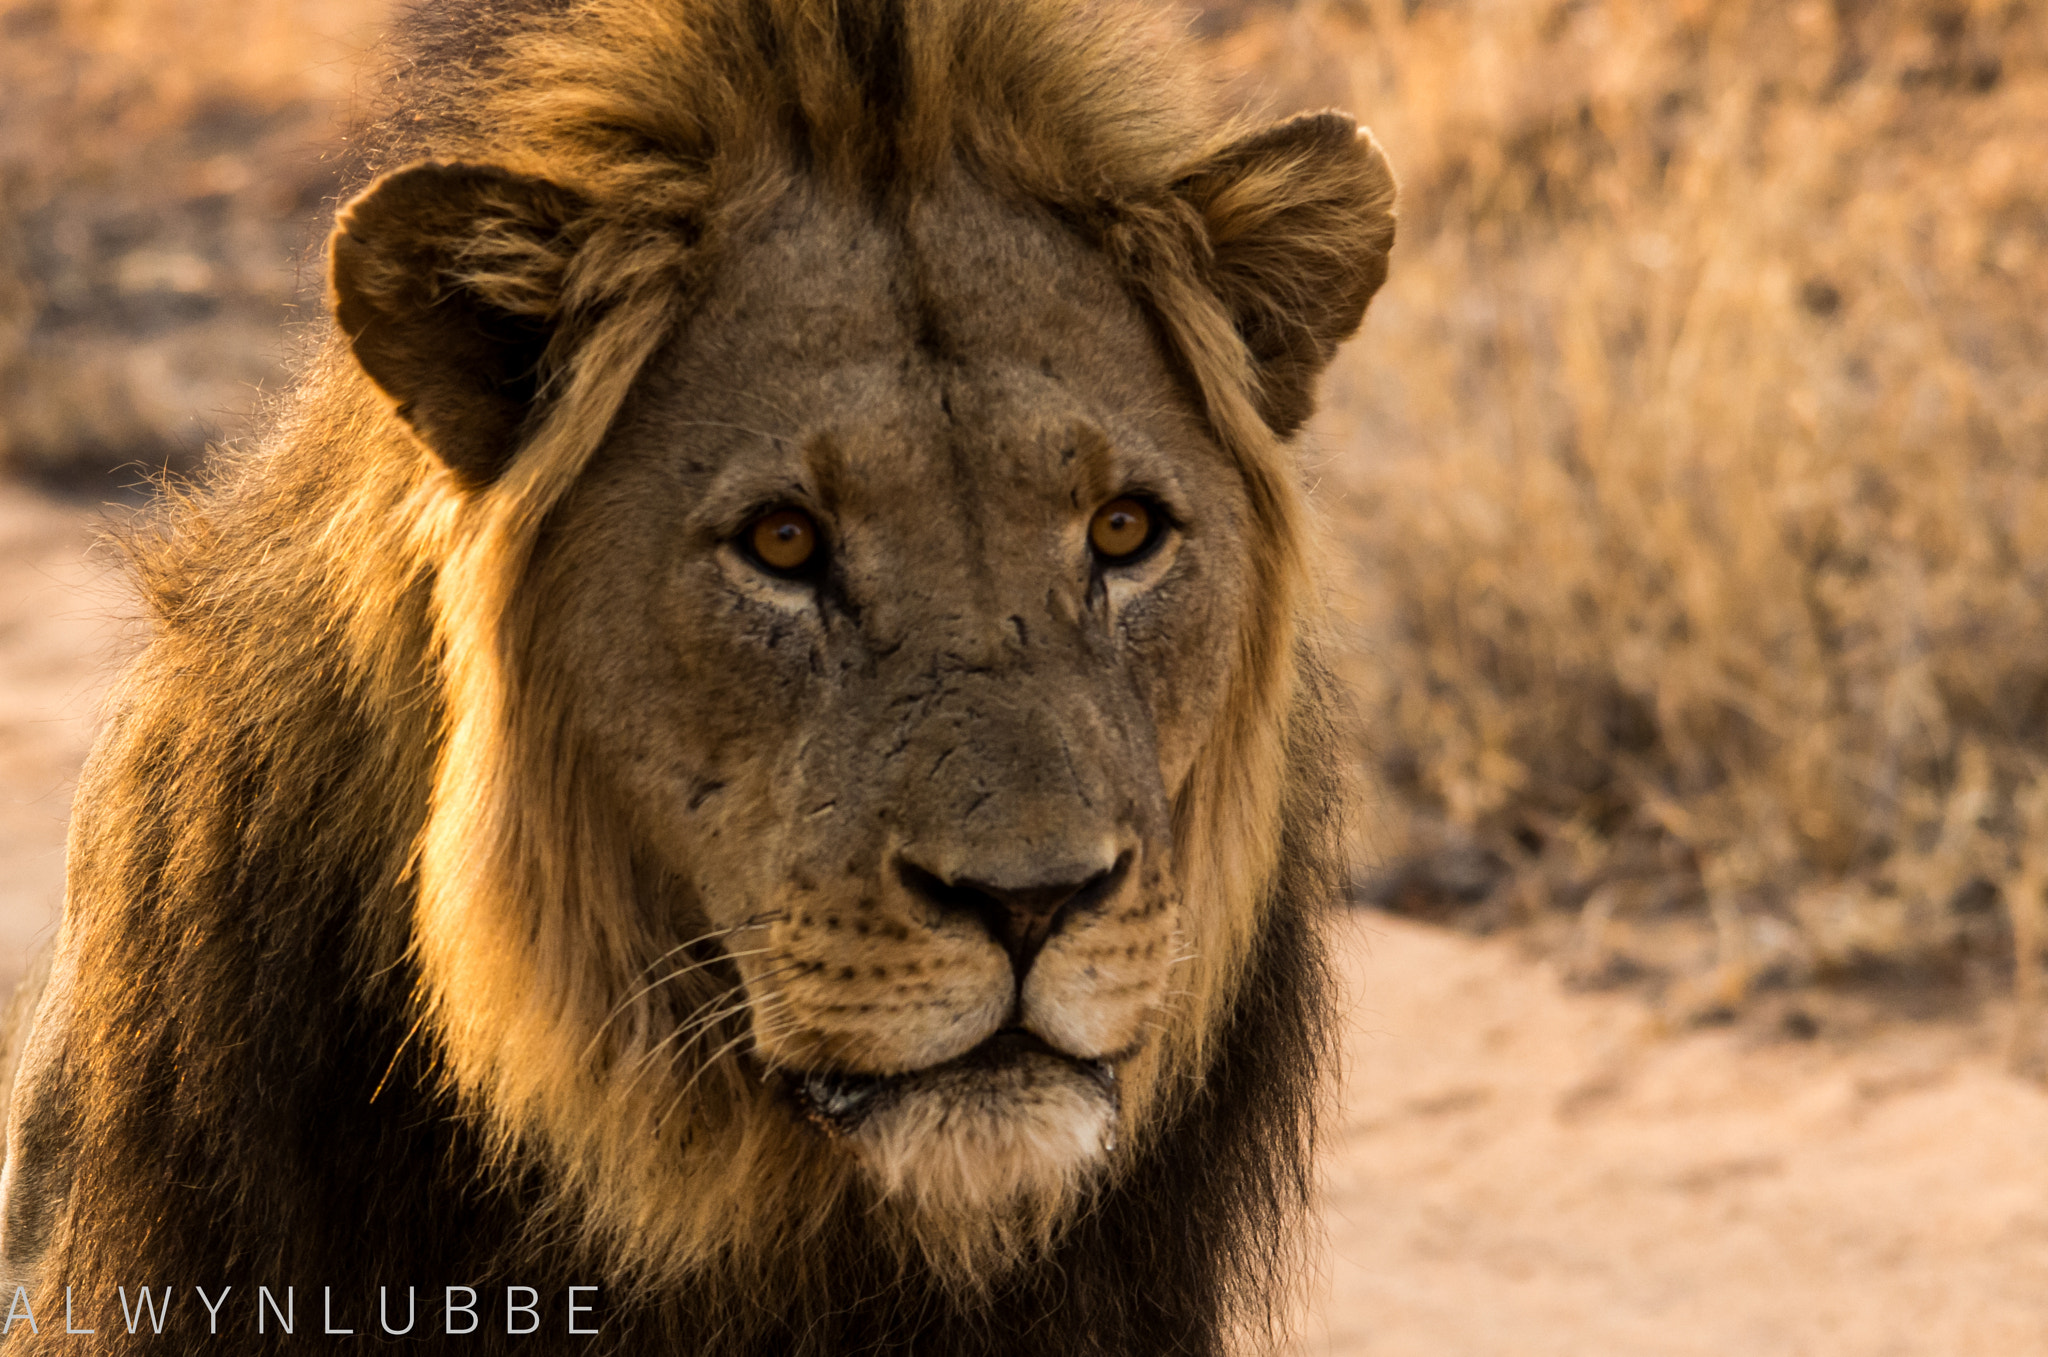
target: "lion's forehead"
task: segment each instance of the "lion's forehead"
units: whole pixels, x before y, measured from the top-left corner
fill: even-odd
[[[894,219],[875,210],[793,191],[787,204],[724,248],[702,302],[639,393],[617,439],[629,455],[599,460],[629,467],[614,498],[630,513],[647,465],[673,478],[701,533],[731,533],[742,515],[780,499],[800,499],[836,515],[849,560],[886,573],[939,565],[934,584],[992,570],[1021,585],[1018,566],[1047,563],[1078,546],[1079,525],[1096,504],[1135,485],[1165,499],[1183,523],[1236,517],[1244,495],[1234,464],[1208,434],[1159,350],[1153,329],[1095,251],[1045,217],[977,192]]]
[[[688,328],[688,348],[698,355],[718,354],[727,388],[773,385],[776,377],[834,370],[856,375],[886,372],[906,354],[1081,378],[1112,406],[1156,399],[1171,370],[1137,304],[1119,282],[1109,261],[1038,209],[1005,202],[988,192],[967,188],[896,214],[866,204],[837,202],[799,187],[753,227],[727,242]]]

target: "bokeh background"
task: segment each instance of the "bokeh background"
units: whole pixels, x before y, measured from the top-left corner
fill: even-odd
[[[1394,909],[1556,934],[1582,979],[1650,982],[1696,1017],[1727,1013],[1762,991],[1831,982],[2010,978],[2016,939],[2038,941],[2048,814],[2048,12],[2025,4],[1796,0],[1791,3],[1350,3],[1250,16],[1225,41],[1233,59],[1298,98],[1356,106],[1384,140],[1405,182],[1397,274],[1340,371],[1318,443],[1329,482],[1370,767],[1388,807],[1365,864],[1366,892]]]
[[[1239,102],[1274,112],[1342,105],[1374,127],[1404,183],[1395,267],[1303,443],[1323,511],[1338,655],[1354,698],[1360,806],[1346,957],[1363,986],[1331,1188],[1336,1258],[1322,1277],[1309,1352],[2023,1353],[2048,1349],[2048,1132],[2041,984],[2048,878],[2048,5],[2032,0],[1219,0],[1181,9]],[[318,309],[319,254],[353,120],[376,99],[384,0],[0,0],[0,981],[17,973],[58,910],[66,801],[108,672],[140,630],[94,529],[250,426]]]

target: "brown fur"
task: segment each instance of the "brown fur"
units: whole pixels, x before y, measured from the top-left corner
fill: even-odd
[[[1326,993],[1313,917],[1332,886],[1332,779],[1298,486],[1283,441],[1309,413],[1314,379],[1384,277],[1393,187],[1377,150],[1334,114],[1251,133],[1208,115],[1172,44],[1121,9],[1025,0],[588,0],[419,13],[395,113],[367,143],[366,168],[439,156],[380,178],[343,214],[332,251],[339,330],[263,447],[230,461],[137,552],[159,633],[123,686],[79,797],[65,931],[10,1116],[10,1168],[43,1187],[48,1223],[0,1233],[0,1250],[47,1307],[121,1285],[603,1284],[604,1348],[709,1352],[1209,1352],[1271,1320],[1303,1205]],[[1063,1052],[1116,1063],[1123,1095],[1112,1122],[1058,1061],[931,1077],[866,1138],[821,1134],[777,1082],[815,1069],[890,1076],[942,1063],[1005,1019],[961,1017],[1009,982],[1009,963],[898,864],[966,882],[1117,858],[1100,904],[1053,936],[1006,1005]],[[814,498],[840,538],[830,580],[795,588],[751,572],[729,544],[752,505]],[[1136,480],[1181,520],[1149,563],[1061,592],[1089,510]]]

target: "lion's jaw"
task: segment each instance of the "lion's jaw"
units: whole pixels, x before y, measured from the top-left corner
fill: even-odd
[[[1159,1033],[1193,1020],[1185,960],[1201,950],[1204,920],[1186,913],[1174,854],[1174,800],[1212,727],[1235,661],[1246,494],[1230,461],[1205,435],[1144,320],[1098,259],[1048,224],[982,200],[902,236],[857,212],[800,199],[764,230],[653,369],[543,545],[539,603],[559,672],[584,689],[585,738],[647,852],[686,890],[658,943],[683,949],[692,975],[672,989],[676,1086],[689,1087],[707,1053],[746,1061],[833,1153],[852,1156],[871,1189],[917,1213],[958,1221],[1069,1208],[1144,1120],[1161,1065]],[[784,501],[817,516],[833,558],[819,579],[775,579],[732,545],[751,514]],[[1171,540],[1131,568],[1100,569],[1087,530],[1095,506],[1139,489],[1174,520]],[[1006,943],[995,917],[1049,891],[1062,897],[1055,925],[1028,950]],[[648,617],[655,644],[621,647],[611,617]]]
[[[1058,1053],[1020,1031],[998,1033],[960,1058],[905,1075],[883,1078],[813,1073],[791,1080],[791,1093],[822,1128],[846,1140],[884,1195],[909,1199],[923,1212],[948,1219],[997,1211],[1022,1198],[1047,1199],[1088,1178],[1114,1148],[1119,1100],[1115,1062],[1105,1060],[1080,1061]]]

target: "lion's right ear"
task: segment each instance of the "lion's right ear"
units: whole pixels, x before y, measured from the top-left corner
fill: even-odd
[[[542,363],[553,329],[564,274],[575,249],[588,204],[581,196],[551,182],[484,165],[421,162],[382,176],[342,209],[329,244],[332,310],[358,362],[420,439],[468,486],[487,485],[505,468],[542,393]]]

